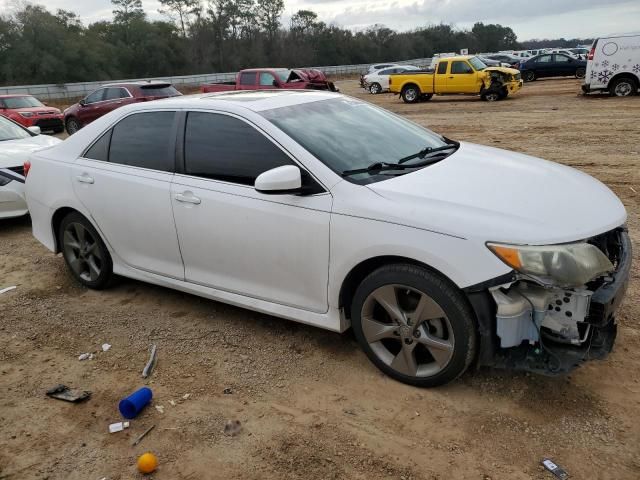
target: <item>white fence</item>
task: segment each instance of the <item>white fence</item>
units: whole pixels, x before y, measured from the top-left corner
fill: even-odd
[[[141,79],[113,80],[106,81],[58,84],[51,84],[20,86],[0,86],[0,95],[7,94],[29,94],[43,100],[66,99],[73,99],[85,96],[105,83],[128,82],[134,81],[157,80],[169,82],[178,87],[198,86],[205,83],[235,81],[236,72],[220,73],[184,76],[158,77],[153,77]],[[323,71],[326,75],[331,76],[358,74],[366,70],[370,64],[361,64],[357,65],[328,66],[318,67],[309,67]],[[396,62],[392,63],[405,64],[414,64],[420,66],[430,65],[431,61],[430,57]]]

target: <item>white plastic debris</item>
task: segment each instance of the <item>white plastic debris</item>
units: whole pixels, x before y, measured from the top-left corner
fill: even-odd
[[[130,426],[130,422],[118,422],[109,425],[109,432],[112,433],[116,433],[122,431]]]
[[[102,344],[102,350],[103,352],[107,352],[111,347],[111,345],[107,343],[103,343],[105,344]]]
[[[169,402],[172,406],[176,406],[176,402],[174,400],[170,400]]]
[[[1,290],[0,289],[0,294],[2,294],[13,290],[17,288],[16,286],[12,286],[5,288]]]
[[[94,354],[92,353],[82,353],[78,358],[78,360],[82,361],[87,360],[91,360],[94,358]]]
[[[182,399],[185,400],[186,400],[192,395],[190,394],[186,394],[184,395],[183,395]]]
[[[155,406],[155,407],[158,412],[162,414],[164,413],[164,406],[158,405]]]

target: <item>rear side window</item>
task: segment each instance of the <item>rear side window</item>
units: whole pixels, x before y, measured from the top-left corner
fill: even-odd
[[[109,149],[112,131],[113,130],[109,130],[87,150],[83,156],[85,158],[104,161],[109,161]]]
[[[122,88],[112,87],[106,89],[106,92],[104,96],[104,100],[114,100],[127,97],[129,96],[126,90]]]
[[[439,62],[438,65],[437,73],[440,74],[446,74],[448,63],[449,62]]]
[[[250,125],[236,118],[219,114],[192,112],[188,114],[185,136],[185,174],[253,186],[258,175],[273,168],[293,163],[286,154],[260,132]]]
[[[113,163],[170,172],[174,172],[174,152],[171,151],[175,112],[146,112],[132,115],[127,117],[118,123],[113,129],[109,151],[109,161]]]
[[[247,72],[245,73],[241,73],[240,78],[240,85],[255,85],[256,76],[256,72]]]
[[[160,97],[170,97],[177,96],[181,95],[180,92],[171,85],[164,86],[141,86],[140,89],[143,96]]]

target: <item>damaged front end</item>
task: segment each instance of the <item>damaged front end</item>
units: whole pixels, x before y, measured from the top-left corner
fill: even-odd
[[[488,67],[483,71],[488,75],[484,80],[481,95],[486,96],[492,93],[499,95],[499,98],[504,98],[510,94],[515,93],[521,89],[523,85],[523,81],[520,72],[514,69],[501,67]]]
[[[499,258],[514,267],[514,273],[466,290],[478,318],[480,334],[480,352],[477,365],[484,365],[525,370],[551,375],[567,373],[584,361],[604,358],[612,350],[617,331],[615,312],[625,295],[631,266],[631,245],[626,228],[621,227],[576,244],[545,247],[520,247],[516,248],[497,246],[504,250],[496,253],[496,245],[490,246]]]

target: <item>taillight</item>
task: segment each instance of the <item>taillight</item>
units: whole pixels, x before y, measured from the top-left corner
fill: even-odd
[[[27,160],[28,161],[25,161],[23,165],[24,169],[24,175],[25,179],[28,175],[31,167],[31,162]]]
[[[588,56],[588,60],[593,60],[595,55],[595,50],[596,50],[595,46],[593,47],[592,47],[590,51]]]

